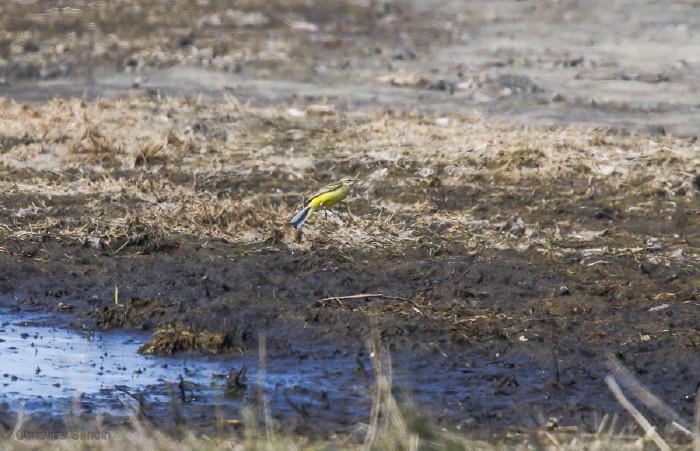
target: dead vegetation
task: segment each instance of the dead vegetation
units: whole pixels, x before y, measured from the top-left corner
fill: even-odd
[[[3,101],[2,125],[8,146],[0,156],[4,202],[2,238],[39,241],[54,238],[112,254],[151,253],[176,249],[182,239],[211,240],[238,246],[237,252],[299,252],[332,250],[344,262],[382,261],[412,256],[479,255],[512,250],[537,265],[566,265],[566,277],[573,279],[563,293],[581,283],[593,297],[624,297],[643,290],[646,304],[696,302],[698,287],[696,278],[678,277],[664,293],[656,292],[654,279],[638,279],[633,287],[623,272],[613,281],[593,284],[591,272],[600,269],[614,275],[617,262],[632,260],[643,269],[671,264],[690,270],[698,265],[697,188],[698,142],[667,137],[632,136],[604,130],[518,126],[457,116],[439,118],[417,114],[344,114],[327,109],[251,108],[232,100],[208,105],[194,100],[138,97],[114,101],[55,101],[40,107]],[[307,225],[304,242],[296,243],[287,223],[306,191],[347,174],[358,175],[362,181],[347,201],[327,217],[318,213]],[[381,310],[448,324],[453,328],[470,330],[469,337],[488,329],[478,315],[500,322],[504,319],[466,306],[458,298],[447,305],[432,306],[428,296],[414,310],[387,301]],[[364,313],[363,301],[333,303],[329,308]],[[519,337],[516,318],[512,327],[495,328],[507,336]],[[553,292],[547,308],[562,309]],[[692,333],[681,335],[691,344],[695,339]]]
[[[2,101],[3,150],[0,156],[0,257],[36,272],[39,283],[64,284],[50,274],[77,273],[73,294],[62,299],[80,315],[88,302],[92,314],[82,315],[103,327],[132,327],[158,331],[143,351],[164,354],[192,351],[217,354],[250,350],[251,343],[221,327],[220,317],[235,317],[252,332],[284,324],[348,346],[367,334],[366,317],[373,317],[391,349],[424,351],[459,359],[459,349],[480,349],[492,356],[504,348],[547,354],[557,342],[571,367],[580,370],[591,348],[623,349],[639,359],[670,352],[680,362],[700,344],[696,325],[698,297],[698,143],[692,140],[630,135],[600,129],[521,126],[481,120],[477,115],[440,117],[413,113],[341,113],[329,107],[249,107],[230,98],[220,103],[204,103],[195,99],[134,97],[91,102],[57,100],[42,106]],[[287,224],[306,192],[349,174],[362,179],[351,195],[325,218],[322,212],[311,217],[300,244]],[[90,284],[131,289],[131,302],[115,303],[82,288]],[[54,307],[57,299],[36,297]],[[351,297],[364,292],[381,297]]]
[[[168,235],[160,229],[156,221],[147,221],[138,216],[128,212],[125,217],[111,219],[103,221],[96,219],[81,225],[79,230],[71,230],[84,246],[108,250],[113,254],[117,254],[128,248],[145,253],[164,250],[177,244],[168,240]]]
[[[643,266],[678,264],[692,269],[698,262],[697,194],[698,142],[667,137],[644,137],[592,129],[515,126],[460,116],[438,118],[416,114],[315,114],[320,109],[251,108],[234,101],[206,105],[195,100],[138,97],[113,101],[57,100],[41,107],[3,101],[0,121],[7,145],[0,157],[4,201],[2,237],[26,240],[58,239],[117,254],[136,251],[146,253],[178,248],[180,237],[300,251],[335,248],[343,260],[388,259],[417,252],[429,255],[478,255],[486,251],[514,251],[534,261],[579,261],[582,276],[596,266],[607,267],[612,260],[630,258]],[[328,216],[318,214],[309,222],[303,243],[296,243],[287,223],[306,191],[347,174],[358,175],[362,181],[347,201]],[[691,300],[698,288],[693,278],[669,295],[680,300]]]
[[[149,252],[170,236],[184,234],[233,242],[276,241],[284,234],[287,220],[305,192],[321,183],[349,174],[358,174],[363,181],[347,205],[329,219],[313,218],[304,247],[317,245],[330,237],[335,246],[395,252],[406,246],[430,246],[437,253],[446,246],[474,252],[480,244],[561,255],[572,245],[582,253],[597,251],[604,240],[604,253],[637,252],[652,260],[671,259],[679,253],[692,260],[697,249],[691,228],[688,243],[661,230],[646,230],[644,237],[625,227],[626,221],[650,215],[693,221],[698,143],[665,137],[645,138],[598,130],[513,126],[464,117],[436,118],[407,114],[300,116],[283,108],[252,109],[232,101],[208,106],[191,100],[134,98],[115,101],[54,101],[42,107],[3,102],[2,126],[7,144],[0,159],[5,171],[4,193],[37,198],[83,195],[89,203],[70,216],[60,207],[37,223],[18,221],[9,229],[24,234],[28,228],[47,230],[59,237],[108,247],[114,251],[133,245]],[[503,224],[513,216],[520,216],[519,233],[503,233]],[[649,255],[643,242],[653,238],[658,249]],[[626,218],[611,229],[604,219]],[[288,136],[304,136],[303,143]]]
[[[161,355],[171,355],[186,351],[202,352],[206,354],[235,353],[243,353],[242,341],[245,341],[245,336],[236,336],[235,332],[217,333],[202,331],[194,331],[180,324],[166,324],[157,329],[150,341],[146,343],[139,349],[139,353]]]

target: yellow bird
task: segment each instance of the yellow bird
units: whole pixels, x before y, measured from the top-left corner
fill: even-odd
[[[343,200],[348,194],[351,186],[359,180],[352,177],[345,177],[338,182],[327,185],[313,195],[308,198],[309,200],[304,204],[304,208],[295,214],[290,223],[299,231],[307,220],[316,209],[320,208],[330,207]]]

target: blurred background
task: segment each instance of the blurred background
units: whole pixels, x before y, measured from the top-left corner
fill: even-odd
[[[124,425],[129,411],[167,426],[187,416],[193,429],[254,433],[240,408],[251,405],[297,433],[371,444],[380,410],[407,449],[416,449],[414,437],[432,441],[438,429],[413,420],[414,412],[464,433],[567,433],[630,430],[608,414],[621,413],[603,378],[611,372],[607,355],[617,356],[685,420],[696,412],[700,305],[699,143],[700,103],[700,2],[695,1],[603,0],[411,0],[197,0],[4,0],[0,2],[0,307],[5,326],[0,352],[7,362],[0,401],[0,435],[16,430],[24,408],[42,426],[66,415],[81,389],[79,426],[88,429],[97,412],[115,413],[106,425]],[[307,193],[350,174],[362,179],[334,216],[317,214],[298,243],[288,223]],[[391,352],[393,385],[382,382],[380,344]],[[222,357],[188,361],[190,351]],[[56,321],[57,312],[70,312],[70,320]],[[365,340],[376,331],[371,353]]]
[[[577,123],[688,137],[695,137],[700,116],[700,35],[700,5],[694,1],[591,0],[467,1],[443,0],[388,1],[375,0],[283,1],[240,0],[208,1],[157,0],[81,1],[6,0],[0,4],[0,95],[23,100],[43,100],[56,96],[84,95],[88,97],[122,95],[133,90],[167,94],[198,95],[220,98],[224,92],[257,104],[326,102],[340,108],[394,108],[504,116],[526,123]]]

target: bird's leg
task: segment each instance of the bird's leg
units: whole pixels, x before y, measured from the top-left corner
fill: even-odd
[[[338,211],[331,208],[327,208],[323,211],[327,212],[328,215],[338,215],[338,217],[342,219],[342,218],[339,212],[336,212]]]
[[[328,209],[325,207],[323,207],[325,221],[326,220],[328,219]]]
[[[346,205],[346,208],[347,218],[350,223],[354,223],[355,221],[355,219],[350,210],[349,205]]]

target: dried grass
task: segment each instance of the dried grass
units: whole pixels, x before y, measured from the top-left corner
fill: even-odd
[[[650,255],[643,246],[630,246],[645,239],[626,230],[595,230],[574,215],[563,220],[554,213],[559,202],[609,204],[623,215],[668,214],[691,207],[699,189],[694,184],[700,144],[669,137],[628,136],[604,130],[521,126],[456,116],[445,122],[417,114],[340,114],[289,116],[287,108],[254,108],[231,101],[206,105],[195,100],[138,97],[111,101],[56,100],[38,107],[3,101],[0,122],[5,138],[0,165],[17,174],[31,167],[31,172],[0,182],[3,192],[38,200],[62,196],[85,196],[90,207],[65,218],[61,208],[37,218],[25,218],[10,225],[9,235],[26,238],[40,232],[82,242],[101,240],[112,250],[131,246],[154,250],[167,237],[187,235],[233,243],[275,243],[299,250],[328,245],[347,250],[394,255],[413,247],[424,247],[435,253],[460,247],[470,254],[482,246],[562,256],[561,242],[576,242],[593,251],[605,243],[605,255],[632,253],[657,262],[675,259],[678,248],[671,235],[654,237],[667,246]],[[358,174],[363,181],[350,198],[326,220],[318,213],[307,225],[304,243],[296,244],[286,224],[306,191],[348,174]],[[504,223],[515,215],[524,220],[517,233],[504,230]],[[695,249],[685,247],[682,258],[698,260]],[[303,136],[303,144],[289,136]],[[537,195],[543,187],[551,191]]]
[[[230,333],[214,333],[203,331],[194,331],[177,324],[168,324],[158,328],[153,335],[150,341],[143,345],[138,351],[145,354],[164,355],[170,355],[185,351],[201,351],[209,354],[213,354],[237,352],[242,352],[240,345]]]
[[[401,259],[405,256],[471,255],[481,259],[500,251],[517,252],[532,261],[558,267],[563,260],[578,262],[566,266],[567,276],[587,282],[592,272],[621,261],[644,265],[679,265],[695,272],[700,262],[700,250],[682,236],[693,236],[698,188],[694,184],[700,143],[667,137],[653,138],[580,128],[526,127],[455,116],[446,124],[426,115],[384,113],[289,116],[288,107],[254,108],[231,101],[209,104],[178,98],[134,98],[115,101],[56,101],[41,107],[6,102],[2,123],[13,146],[0,155],[0,162],[13,176],[0,180],[6,214],[0,229],[1,239],[40,241],[48,238],[77,243],[114,254],[161,252],[186,243],[216,242],[233,247],[237,256],[260,252],[333,255],[337,263]],[[519,320],[490,312],[475,312],[459,300],[446,300],[437,307],[424,298],[415,309],[407,309],[404,302],[381,301],[381,311],[463,332],[465,342],[493,333],[508,340],[518,336]],[[362,181],[344,202],[327,215],[318,211],[305,226],[303,241],[297,242],[288,222],[308,190],[348,174],[358,175]],[[660,293],[650,284],[635,288],[650,306],[673,301],[680,292]],[[348,300],[334,306],[348,311],[372,313],[367,301]],[[605,284],[590,289],[603,295],[625,282],[612,276]],[[106,142],[99,152],[78,151],[86,141]],[[696,291],[697,279],[677,282],[688,294]],[[691,332],[675,336],[689,344],[696,341]],[[549,298],[543,300],[552,310],[564,305]],[[639,340],[639,334],[631,327],[624,339]],[[289,139],[290,133],[304,136],[303,144]],[[670,223],[669,227],[656,227],[659,221]],[[135,155],[145,163],[135,167]],[[60,139],[54,128],[61,127]]]

